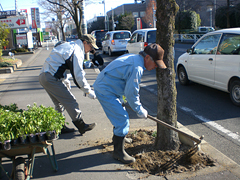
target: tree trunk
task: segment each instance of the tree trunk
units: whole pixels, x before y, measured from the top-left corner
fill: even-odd
[[[157,24],[157,36],[156,43],[160,44],[165,51],[164,56],[164,62],[168,68],[164,70],[157,68],[156,75],[158,87],[158,109],[157,118],[162,120],[167,123],[177,128],[177,121],[176,98],[177,94],[175,80],[174,62],[173,51],[174,43],[173,32],[175,28],[175,17],[179,8],[175,0],[157,0],[157,8],[156,13],[157,21],[156,26]],[[162,150],[179,150],[180,142],[178,137],[178,133],[165,127],[161,125],[157,124],[157,136],[155,142],[155,148]]]

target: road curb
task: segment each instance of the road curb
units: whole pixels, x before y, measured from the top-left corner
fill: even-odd
[[[11,66],[5,67],[0,68],[0,74],[11,73],[15,72],[13,71],[15,70],[21,66],[22,65],[22,61],[20,60],[18,60],[15,64]]]
[[[199,150],[200,150],[205,153],[216,161],[217,165],[214,167],[209,168],[194,172],[195,173],[188,173],[178,174],[183,178],[177,177],[180,179],[190,177],[198,176],[203,175],[207,175],[216,172],[225,171],[229,171],[233,174],[239,178],[240,178],[240,165],[239,165],[234,161],[228,157],[212,146],[204,140],[203,139],[200,145],[198,145]],[[177,123],[178,129],[185,132],[186,133],[193,136],[194,137],[199,138],[199,136],[198,136],[191,131],[180,123],[178,121]],[[193,141],[187,137],[179,133],[179,138],[182,143],[188,145],[192,146],[194,145],[194,141]]]

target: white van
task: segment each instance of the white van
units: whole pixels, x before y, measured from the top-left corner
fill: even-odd
[[[206,33],[211,32],[215,30],[213,27],[209,26],[199,26],[198,28],[198,32],[202,33]]]
[[[203,36],[185,53],[178,58],[177,67],[177,73],[180,84],[187,85],[189,81],[191,81],[211,87],[220,90],[230,93],[230,97],[234,105],[240,106],[240,28],[230,28],[228,29],[224,29],[208,33]]]
[[[128,41],[126,49],[127,49],[128,53],[138,54],[141,50],[142,52],[146,46],[152,43],[156,43],[156,28],[147,28],[145,29],[141,29],[135,30],[132,34],[132,35],[129,41]]]

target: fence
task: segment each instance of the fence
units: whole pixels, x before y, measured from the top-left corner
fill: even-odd
[[[195,42],[204,35],[202,34],[174,34],[175,41],[188,42]]]

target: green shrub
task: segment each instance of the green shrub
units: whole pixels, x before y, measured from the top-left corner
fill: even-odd
[[[22,52],[29,52],[28,49],[22,48],[17,48],[19,49],[12,50],[12,53],[17,54],[15,53]]]
[[[6,67],[14,65],[13,64],[9,62],[0,62],[0,67]]]

